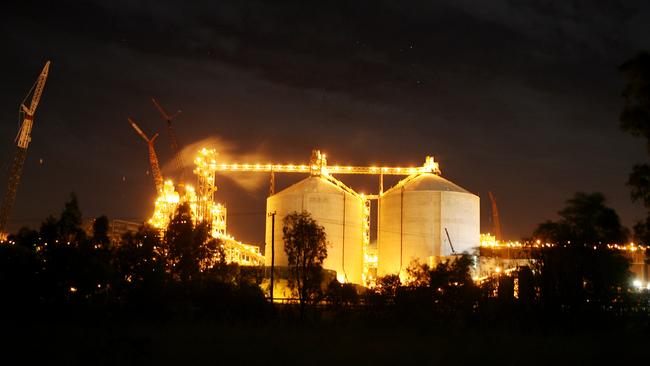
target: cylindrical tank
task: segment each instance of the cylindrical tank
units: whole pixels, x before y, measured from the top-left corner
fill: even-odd
[[[397,274],[404,275],[406,269],[413,260],[432,265],[452,254],[471,250],[480,244],[480,202],[478,196],[435,174],[416,174],[408,177],[384,193],[379,200],[378,246],[378,275]]]
[[[339,280],[358,284],[362,284],[363,258],[363,202],[359,196],[341,188],[324,178],[316,176],[311,176],[275,194],[267,199],[267,210],[265,250],[266,266],[271,264],[271,218],[267,215],[275,211],[275,229],[273,234],[275,241],[275,266],[288,266],[288,261],[284,248],[282,226],[283,218],[293,212],[307,211],[325,230],[328,242],[327,257],[323,264],[324,268],[336,271]]]

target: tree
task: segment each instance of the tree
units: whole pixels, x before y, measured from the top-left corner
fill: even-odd
[[[649,152],[650,152],[650,54],[642,51],[633,58],[621,65],[619,69],[625,81],[625,87],[623,92],[624,104],[620,117],[620,125],[621,129],[635,136],[644,138]],[[646,220],[640,221],[634,226],[634,235],[636,240],[645,243],[650,243],[650,165],[644,163],[635,165],[629,177],[627,184],[631,189],[631,199],[635,202],[642,202],[648,211]]]
[[[537,238],[557,245],[540,251],[535,258],[540,274],[539,278],[542,306],[575,310],[588,304],[593,305],[609,303],[614,297],[619,296],[619,289],[627,287],[629,262],[616,251],[608,249],[606,245],[612,243],[621,243],[626,241],[626,231],[620,223],[619,217],[614,210],[606,206],[604,196],[599,193],[588,194],[579,192],[566,202],[566,206],[558,212],[561,219],[555,222],[549,221],[539,224],[533,235]]]
[[[198,223],[195,225],[192,220],[191,209],[188,204],[180,204],[175,215],[170,222],[165,233],[164,239],[164,243],[168,251],[167,256],[168,268],[172,274],[183,282],[185,282],[196,278],[204,267],[203,266],[216,256],[217,247],[214,241],[208,241],[209,237],[210,228],[207,223]]]
[[[558,212],[561,218],[558,222],[549,221],[539,224],[534,233],[534,237],[551,243],[563,245],[569,243],[580,245],[600,246],[612,243],[624,243],[627,239],[626,229],[621,225],[620,220],[616,212],[605,205],[605,197],[600,193],[588,193],[579,192],[566,201],[566,207]]]
[[[410,296],[405,299],[411,300],[411,306],[417,309],[423,304],[433,306],[423,308],[427,312],[435,312],[448,316],[470,315],[478,299],[479,292],[471,276],[470,271],[473,261],[469,254],[465,253],[455,258],[442,261],[433,268],[415,261],[410,264],[407,271],[409,277],[407,289]]]
[[[28,227],[21,227],[16,234],[9,235],[9,240],[14,242],[18,245],[30,249],[34,249],[38,243],[39,239],[39,234],[37,231],[29,229]]]
[[[159,231],[155,228],[145,224],[139,228],[136,233],[127,232],[122,239],[122,244],[113,249],[112,261],[117,275],[116,287],[132,301],[148,304],[155,300],[155,294],[159,294],[164,285],[166,277],[165,266],[165,258]]]
[[[108,231],[109,233],[109,222],[108,218],[104,215],[96,218],[93,223],[93,238],[92,238],[95,243],[100,244],[107,247],[109,243]]]
[[[81,229],[82,219],[82,214],[78,204],[77,196],[72,192],[69,199],[65,204],[64,210],[62,212],[58,224],[58,232],[61,240],[67,242],[71,242],[85,238],[85,232]]]
[[[619,66],[619,70],[622,74],[626,84],[622,95],[624,99],[624,106],[620,116],[620,125],[623,130],[630,133],[635,136],[644,137],[647,141],[649,151],[650,149],[650,55],[646,52],[641,52],[632,59]]]
[[[390,274],[385,276],[377,278],[377,284],[375,290],[378,294],[387,298],[393,301],[398,291],[402,284],[399,276],[395,274]]]
[[[325,230],[311,216],[308,212],[304,211],[300,213],[294,212],[286,216],[283,220],[283,233],[284,249],[287,254],[290,274],[290,285],[297,293],[300,304],[300,315],[303,319],[305,305],[315,301],[319,292],[322,278],[322,264],[327,256],[327,243]]]

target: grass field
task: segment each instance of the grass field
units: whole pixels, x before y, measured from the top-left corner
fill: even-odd
[[[2,364],[83,365],[356,365],[401,365],[406,364],[443,365],[580,365],[642,363],[646,356],[647,336],[633,333],[581,332],[561,333],[491,330],[456,330],[432,329],[426,326],[410,327],[391,326],[385,328],[378,325],[367,326],[339,324],[319,325],[304,325],[268,322],[264,324],[230,324],[193,321],[185,322],[177,321],[158,324],[151,322],[105,322],[95,325],[58,321],[50,324],[44,323],[3,327],[2,356],[6,360],[15,357],[16,362],[2,362]]]

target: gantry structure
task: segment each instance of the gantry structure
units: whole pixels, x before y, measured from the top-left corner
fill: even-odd
[[[427,156],[423,165],[418,167],[358,166],[328,165],[326,154],[317,149],[312,151],[309,164],[233,163],[219,163],[215,161],[211,169],[216,173],[256,172],[261,173],[270,173],[270,195],[275,194],[275,173],[301,173],[324,178],[344,190],[361,199],[364,205],[363,210],[363,256],[364,260],[363,269],[363,280],[367,285],[370,281],[370,273],[377,269],[377,254],[370,249],[370,228],[371,200],[377,200],[383,193],[384,176],[410,176],[416,174],[430,173],[439,175],[441,172],[438,164],[432,156]],[[333,175],[374,175],[379,176],[379,194],[359,194],[338,179]]]

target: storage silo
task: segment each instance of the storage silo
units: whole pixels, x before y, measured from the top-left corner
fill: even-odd
[[[384,193],[379,200],[378,246],[378,275],[397,274],[404,275],[406,269],[413,260],[432,265],[445,257],[453,254],[451,245],[456,253],[469,252],[480,244],[480,198],[438,175],[431,173],[423,173],[409,176]]]
[[[358,284],[362,284],[363,258],[363,210],[363,202],[359,196],[352,192],[342,188],[320,176],[311,176],[275,194],[267,199],[266,240],[265,256],[267,265],[271,265],[271,219],[267,213],[276,212],[275,223],[275,266],[288,266],[288,261],[284,248],[282,228],[282,224],[284,217],[293,212],[307,211],[325,230],[328,243],[328,254],[323,264],[324,268],[336,271],[339,280]]]

